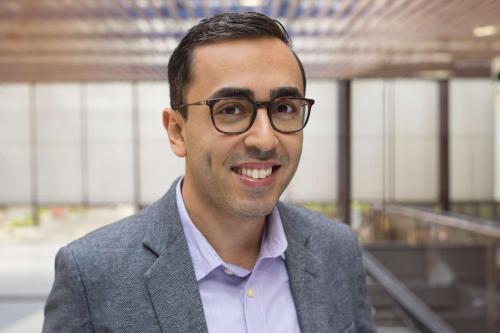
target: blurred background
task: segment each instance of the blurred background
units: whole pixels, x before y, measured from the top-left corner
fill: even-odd
[[[282,199],[320,211],[352,227],[364,249],[364,260],[375,319],[380,332],[500,332],[500,1],[446,0],[191,0],[187,1],[153,0],[1,0],[0,5],[0,333],[39,332],[43,318],[43,304],[52,284],[54,256],[58,248],[87,232],[131,214],[158,199],[183,171],[183,161],[171,152],[161,121],[161,111],[170,104],[166,72],[169,56],[187,29],[203,18],[221,12],[259,11],[280,20],[289,32],[309,78],[307,96],[316,100],[305,134],[303,157],[296,175]]]

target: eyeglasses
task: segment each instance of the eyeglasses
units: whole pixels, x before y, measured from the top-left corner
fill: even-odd
[[[282,133],[291,133],[301,131],[307,124],[309,117],[311,108],[315,101],[311,99],[295,97],[279,97],[267,102],[256,102],[246,98],[240,97],[226,97],[228,98],[209,99],[193,103],[185,104],[178,107],[180,109],[195,105],[205,105],[209,106],[213,126],[220,132],[227,134],[240,134],[248,130],[253,124],[256,118],[257,110],[261,108],[266,108],[269,120],[273,129]]]

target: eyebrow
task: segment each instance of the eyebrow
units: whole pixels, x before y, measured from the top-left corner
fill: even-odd
[[[236,97],[244,97],[253,100],[254,98],[254,92],[247,88],[227,87],[226,88],[222,88],[213,93],[210,97],[211,98],[217,98]]]
[[[271,89],[270,100],[272,100],[278,97],[302,97],[302,95],[296,87],[281,87],[279,88]]]
[[[251,100],[255,100],[255,96],[252,90],[247,88],[231,87],[226,87],[218,90],[213,93],[210,97],[212,99],[217,98],[238,97],[242,97],[247,98]],[[269,101],[279,97],[303,97],[299,90],[295,87],[289,86],[291,87],[282,87],[271,89]]]

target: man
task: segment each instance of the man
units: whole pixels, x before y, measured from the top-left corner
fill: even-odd
[[[142,212],[94,232],[64,247],[57,255],[55,282],[45,308],[44,332],[287,332],[373,332],[359,248],[348,228],[305,209],[277,202],[295,172],[301,155],[304,128],[314,101],[304,98],[306,82],[302,65],[291,49],[288,35],[279,23],[261,14],[241,14],[223,14],[202,21],[188,32],[172,55],[168,69],[172,109],[164,110],[163,121],[173,153],[185,159],[185,176],[176,181],[164,197]]]

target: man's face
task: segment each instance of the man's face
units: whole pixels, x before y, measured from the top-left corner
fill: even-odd
[[[220,133],[213,127],[208,106],[189,106],[187,121],[182,121],[182,132],[186,161],[186,171],[183,188],[183,194],[187,205],[197,205],[196,209],[214,212],[218,215],[232,218],[247,219],[260,218],[270,213],[293,176],[298,165],[302,149],[303,136],[302,132],[287,134],[276,132],[271,126],[265,109],[258,110],[256,119],[251,128],[245,133],[234,135]],[[192,66],[192,80],[186,92],[185,103],[191,103],[216,97],[225,97],[244,96],[256,101],[268,101],[277,96],[303,96],[304,89],[299,65],[288,47],[277,38],[260,38],[221,42],[198,47],[194,50]]]

